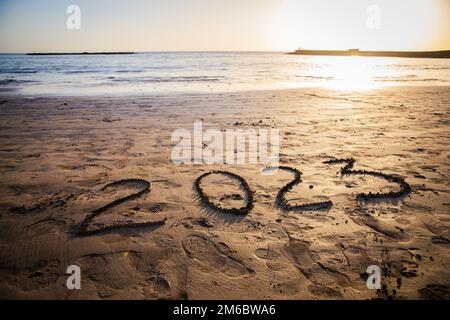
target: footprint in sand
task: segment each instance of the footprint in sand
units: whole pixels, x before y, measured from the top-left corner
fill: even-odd
[[[193,234],[186,237],[182,242],[182,246],[188,257],[194,261],[199,267],[202,272],[209,273],[216,271],[220,271],[232,278],[239,278],[253,273],[255,271],[245,266],[241,260],[236,257],[232,251],[226,244],[214,242],[204,235],[197,234]]]
[[[446,285],[438,284],[428,284],[426,287],[419,289],[419,295],[421,299],[428,300],[449,300],[450,298],[450,287]]]
[[[272,248],[268,245],[267,247],[263,248],[259,248],[255,250],[255,254],[258,258],[266,260],[276,260],[280,255],[280,253],[276,250]]]
[[[262,235],[263,239],[274,240],[289,240],[290,237],[286,229],[281,225],[277,223],[270,223],[266,224],[262,231],[261,235]]]
[[[264,261],[268,269],[277,272],[286,269],[287,265],[285,259],[281,258],[281,253],[279,250],[279,244],[272,244],[274,245],[267,244],[267,246],[256,249],[254,253],[256,257]]]
[[[417,249],[412,249],[397,248],[388,250],[384,256],[383,261],[384,273],[389,276],[397,277],[401,276],[405,278],[414,278],[419,276],[419,271],[420,265],[422,261],[422,254],[421,250]]]
[[[351,217],[352,221],[359,225],[364,225],[370,228],[380,234],[388,238],[401,242],[406,242],[410,240],[412,236],[407,233],[401,228],[397,226],[393,225],[370,216],[361,216],[359,217]]]
[[[42,261],[28,270],[24,269],[19,271],[19,269],[13,268],[11,270],[3,272],[2,277],[1,284],[3,288],[12,287],[16,287],[23,292],[34,292],[40,290],[52,289],[58,287],[65,280],[62,272],[62,268],[59,262],[55,260],[46,262]]]
[[[314,259],[310,251],[310,242],[294,239],[290,239],[283,249],[287,257],[298,270],[313,284],[316,292],[320,286],[324,290],[329,287],[345,287],[350,286],[351,282],[348,276],[322,263],[316,259]]]
[[[151,251],[144,252],[129,250],[131,251],[123,251],[103,253],[95,253],[86,255],[77,260],[77,264],[81,266],[83,271],[87,275],[86,279],[81,281],[93,282],[100,298],[105,298],[112,297],[130,288],[139,289],[144,297],[155,298],[170,298],[174,293],[168,276],[158,271],[157,265],[162,261],[163,257]]]
[[[23,205],[14,207],[9,210],[15,213],[21,214],[25,214],[35,212],[40,212],[45,210],[49,208],[61,208],[59,207],[65,208],[67,202],[76,197],[75,192],[70,192],[62,191],[54,194],[46,196],[42,198],[36,203],[32,205]]]

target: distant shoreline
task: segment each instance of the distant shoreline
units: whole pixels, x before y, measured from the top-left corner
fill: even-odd
[[[394,57],[417,58],[450,58],[450,50],[438,51],[361,51],[357,49],[350,49],[348,50],[297,50],[293,52],[289,52],[288,54],[297,55],[306,55],[329,56],[358,56],[381,57]]]
[[[43,56],[52,55],[117,55],[130,54],[134,54],[134,52],[82,52],[78,53],[28,53],[25,55],[40,56],[45,55]]]

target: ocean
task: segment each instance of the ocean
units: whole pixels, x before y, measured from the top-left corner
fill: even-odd
[[[130,95],[226,92],[291,88],[328,88],[340,90],[367,90],[390,86],[450,86],[450,59],[422,59],[400,58],[301,56],[290,55],[279,52],[150,52],[127,55],[74,55],[30,56],[22,54],[0,54],[0,93],[5,94],[42,95]]]

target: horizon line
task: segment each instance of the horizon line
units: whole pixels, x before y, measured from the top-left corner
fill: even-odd
[[[288,50],[160,50],[138,51],[118,51],[80,51],[79,52],[61,51],[48,52],[42,51],[43,52],[38,51],[34,52],[12,52],[0,51],[0,54],[47,54],[51,53],[58,54],[72,54],[95,53],[116,53],[118,52],[140,54],[138,53],[163,53],[167,52],[180,53],[184,53],[193,52],[191,53],[200,52],[210,53],[233,52],[244,52],[253,53],[257,52],[262,53],[268,53],[272,52],[276,53],[285,52],[291,52]]]
[[[110,51],[81,51],[77,52],[63,51],[44,52],[46,51],[24,52],[14,52],[0,51],[0,54],[7,54],[40,55],[63,54],[73,55],[82,54],[110,54],[114,53],[118,54],[123,53],[131,53],[135,54],[144,53],[234,53],[288,53],[302,50],[307,51],[347,51],[357,49],[360,51],[385,52],[425,52],[429,53],[434,52],[450,51],[450,49],[428,50],[372,50],[362,49],[356,48],[344,49],[316,49],[306,48],[290,50],[160,50],[138,51],[124,51],[120,50]]]

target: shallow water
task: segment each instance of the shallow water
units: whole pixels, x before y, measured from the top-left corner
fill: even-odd
[[[30,56],[19,54],[0,54],[0,92],[53,95],[107,95],[197,93],[275,89],[286,88],[315,87],[350,90],[364,90],[390,86],[437,86],[450,84],[450,59],[424,59],[357,57],[295,56],[281,53],[259,52],[154,52],[129,55],[96,55]]]

